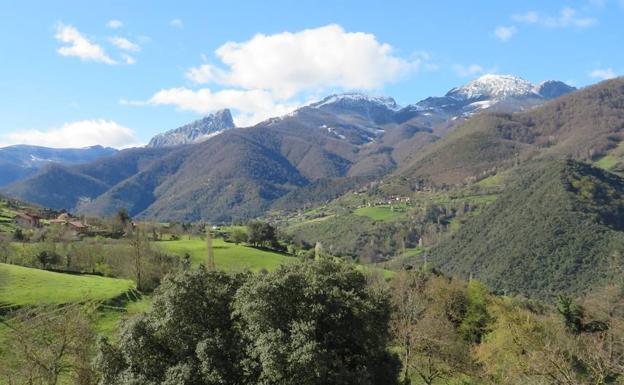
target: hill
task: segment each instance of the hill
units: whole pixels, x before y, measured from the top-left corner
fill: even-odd
[[[622,157],[617,147],[624,137],[624,77],[607,81],[561,97],[538,108],[523,112],[500,114],[482,114],[467,121],[441,140],[430,146],[404,165],[398,174],[411,179],[424,178],[435,184],[460,184],[468,181],[481,179],[500,170],[530,159],[550,157],[564,158],[568,157],[586,161],[597,161],[608,155],[612,154],[614,165]]]
[[[298,259],[278,252],[250,247],[227,242],[222,239],[213,239],[213,247],[215,259],[215,264],[218,269],[228,271],[242,271],[246,270],[257,271],[264,269],[271,271],[283,264],[295,263]],[[165,241],[155,242],[155,246],[168,253],[174,254],[182,257],[186,253],[190,254],[193,264],[205,263],[207,258],[207,245],[205,240],[199,239],[192,239],[190,240]]]
[[[15,305],[19,306],[49,304],[62,304],[87,300],[105,300],[114,298],[134,288],[134,282],[127,280],[85,275],[72,275],[19,266],[0,263],[0,305]]]
[[[521,168],[505,192],[494,202],[483,209],[482,213],[469,219],[466,223],[431,250],[433,264],[445,272],[465,277],[472,276],[499,290],[550,299],[560,292],[581,293],[596,285],[606,283],[623,263],[624,239],[624,178],[580,162],[553,160],[530,163]]]

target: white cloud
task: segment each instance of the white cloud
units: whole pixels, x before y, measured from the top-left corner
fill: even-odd
[[[468,65],[466,66],[458,64],[454,64],[453,69],[459,77],[468,77],[477,75],[485,72],[485,70],[482,66],[475,64]]]
[[[113,37],[109,38],[110,43],[122,50],[137,52],[141,49],[139,45],[125,38],[115,36],[117,37]]]
[[[123,26],[123,22],[119,20],[113,19],[111,20],[109,20],[106,25],[108,28],[115,29],[121,28]]]
[[[560,28],[573,27],[584,28],[589,27],[597,23],[597,19],[589,17],[579,17],[576,9],[569,7],[563,7],[557,16],[539,14],[538,12],[532,11],[522,14],[518,14],[511,16],[515,21],[530,24],[539,24],[546,27],[553,28]]]
[[[258,34],[244,42],[227,42],[214,51],[216,56],[221,62],[221,66],[207,63],[189,69],[186,73],[187,78],[196,84],[210,83],[217,86],[194,89],[186,87],[162,89],[147,100],[120,100],[120,104],[133,106],[156,105],[171,105],[180,109],[205,114],[224,108],[233,109],[235,122],[240,126],[252,125],[268,118],[286,114],[301,106],[303,101],[326,92],[338,92],[348,90],[376,90],[404,75],[421,70],[427,71],[436,69],[425,52],[414,53],[408,58],[399,57],[389,44],[379,42],[373,34],[358,32],[347,32],[337,25],[327,26],[295,32],[284,32],[272,35]],[[202,55],[202,61],[207,62],[209,57]]]
[[[523,14],[517,14],[512,16],[512,19],[518,22],[521,22],[529,24],[533,24],[538,22],[539,21],[539,17],[538,13],[533,11],[530,11]]]
[[[173,19],[169,21],[170,26],[177,28],[182,28],[183,26],[183,21],[180,19]]]
[[[419,70],[426,59],[421,55],[409,60],[396,56],[392,47],[388,44],[379,42],[373,34],[358,32],[347,32],[337,25],[330,25],[293,33],[285,32],[272,35],[258,34],[246,42],[226,42],[214,52],[225,67],[218,67],[208,63],[187,71],[187,78],[197,83],[215,83],[250,90],[267,90],[279,99],[288,99],[302,92],[314,92],[324,89],[334,88],[353,89],[376,89],[410,72]]]
[[[97,120],[86,120],[67,123],[61,127],[44,130],[27,130],[12,132],[0,136],[0,141],[4,146],[15,144],[26,144],[60,148],[78,148],[95,145],[109,146],[119,148],[124,148],[136,145],[138,144],[138,140],[132,130],[113,121],[99,119]]]
[[[57,51],[61,56],[76,56],[83,60],[91,60],[109,64],[118,64],[114,60],[109,57],[99,45],[91,42],[78,31],[77,29],[70,25],[65,25],[59,22],[56,27],[56,31],[55,38],[59,41],[68,45],[59,48]]]
[[[235,117],[236,124],[240,126],[251,125],[271,117],[283,115],[296,109],[301,104],[294,102],[277,102],[269,92],[261,90],[224,90],[213,92],[209,89],[203,88],[195,91],[184,87],[159,90],[147,102],[122,100],[121,104],[132,105],[150,104],[155,105],[173,105],[180,109],[204,114],[229,107],[239,113]]]
[[[590,72],[589,75],[590,77],[604,80],[611,79],[617,77],[617,76],[613,69],[611,68],[607,68],[605,69],[596,69]]]
[[[496,37],[500,40],[504,42],[508,41],[511,37],[517,33],[517,28],[514,26],[500,26],[495,29],[494,33]]]

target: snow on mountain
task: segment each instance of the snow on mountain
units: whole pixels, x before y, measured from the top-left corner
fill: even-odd
[[[155,136],[148,143],[147,147],[167,147],[185,144],[196,143],[207,140],[219,134],[228,129],[235,127],[230,111],[228,109],[224,109],[201,119],[183,126]]]
[[[362,93],[352,92],[354,93],[344,93],[331,95],[316,103],[311,104],[310,107],[319,108],[326,106],[340,104],[372,104],[384,107],[391,110],[396,110],[401,109],[393,98],[380,96],[372,96]]]
[[[535,85],[524,79],[509,75],[504,75],[486,74],[460,87],[452,89],[445,95],[460,100],[489,99],[499,100],[511,97],[527,97],[538,96],[535,90]]]

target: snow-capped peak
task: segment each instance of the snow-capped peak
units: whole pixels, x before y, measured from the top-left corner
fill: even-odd
[[[460,87],[453,89],[447,93],[447,96],[460,100],[475,99],[480,99],[484,98],[498,100],[510,97],[520,97],[531,96],[535,94],[535,86],[530,82],[524,79],[510,75],[506,75],[486,74]]]
[[[397,110],[399,107],[393,98],[380,96],[373,96],[362,93],[352,92],[348,93],[336,94],[326,97],[318,102],[309,105],[314,108],[318,108],[329,105],[346,102],[347,103],[363,103],[361,102],[377,104],[392,110]]]

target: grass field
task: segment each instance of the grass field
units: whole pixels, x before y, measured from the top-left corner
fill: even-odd
[[[115,332],[119,330],[121,321],[131,317],[145,312],[149,310],[151,305],[151,297],[144,296],[140,300],[126,303],[124,307],[119,307],[105,306],[101,308],[95,323],[95,329],[98,334],[109,336],[114,336]]]
[[[619,159],[612,155],[608,154],[603,157],[594,163],[595,166],[606,170],[610,170],[614,168],[617,164],[619,161]]]
[[[129,280],[118,279],[95,276],[65,274],[7,264],[0,264],[0,304],[6,304],[22,306],[27,305],[50,304],[60,304],[88,300],[107,300],[118,296],[135,287],[135,283]]]
[[[233,243],[228,243],[221,239],[213,239],[213,246],[215,257],[215,263],[217,268],[229,271],[238,271],[245,270],[258,271],[262,269],[273,270],[282,264],[295,262],[296,258],[292,257],[276,252],[258,249],[242,245],[237,245]],[[164,251],[175,255],[182,256],[186,253],[190,254],[193,265],[206,262],[207,258],[207,248],[206,241],[198,238],[190,240],[186,239],[175,241],[166,241],[156,242],[155,245]]]
[[[394,209],[387,205],[383,205],[379,206],[367,207],[362,207],[354,210],[354,215],[365,216],[377,221],[390,221],[398,219],[405,215],[405,207],[395,207]]]

